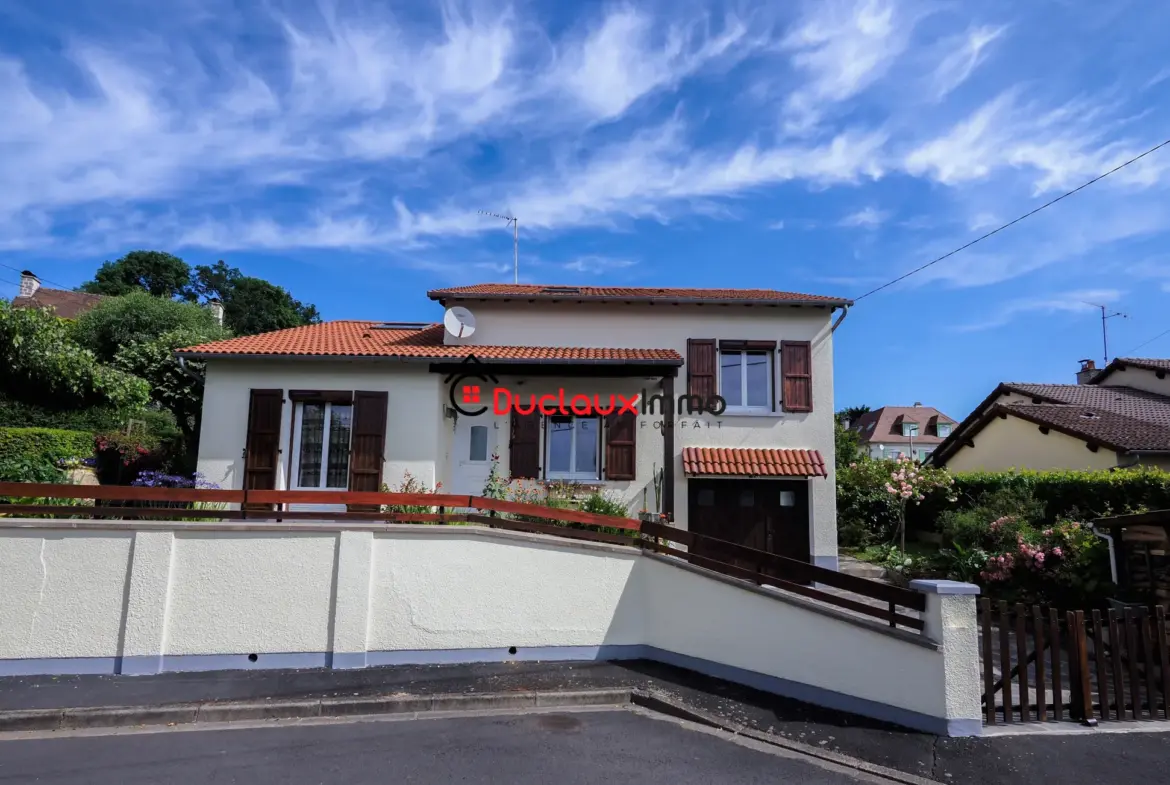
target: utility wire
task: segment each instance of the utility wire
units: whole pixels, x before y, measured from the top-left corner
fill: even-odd
[[[46,283],[52,284],[68,290],[72,288],[58,282],[45,278],[41,278],[37,277]],[[0,262],[0,267],[4,267],[18,273],[24,273],[21,269],[5,263]]]
[[[896,278],[858,297],[853,301],[858,302],[924,270],[1008,228],[1065,199],[1170,144],[1170,138],[1133,158],[1067,192],[999,227],[961,246]]]
[[[1170,329],[1166,330],[1141,344],[1125,352],[1123,356],[1130,356],[1134,352],[1167,335],[1170,334]]]

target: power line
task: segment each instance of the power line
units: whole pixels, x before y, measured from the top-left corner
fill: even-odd
[[[1166,146],[1170,144],[1170,138],[1133,158],[1067,192],[999,227],[961,246],[886,283],[856,298],[855,302],[862,300],[926,269],[1004,230],[1069,197]]]
[[[40,278],[38,275],[38,279],[50,284],[66,289],[71,289],[67,285],[45,278]],[[4,267],[18,273],[23,274],[23,270],[8,264],[0,262],[0,266]]]
[[[1170,334],[1170,329],[1168,329],[1137,346],[1136,346],[1124,353],[1127,357],[1134,352],[1148,345],[1169,334]]]

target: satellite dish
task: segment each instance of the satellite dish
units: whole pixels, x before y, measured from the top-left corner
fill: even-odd
[[[475,317],[469,309],[459,306],[447,309],[443,320],[446,331],[454,338],[468,338],[473,335],[476,327]]]

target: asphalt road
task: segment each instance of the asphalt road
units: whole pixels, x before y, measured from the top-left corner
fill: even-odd
[[[859,779],[806,761],[748,748],[719,737],[625,710],[316,725],[275,725],[271,727],[14,740],[0,741],[0,783],[25,783],[107,785],[217,784],[273,784],[354,785],[396,783],[556,783],[562,785],[641,783],[667,785],[765,783],[824,785],[854,785]]]

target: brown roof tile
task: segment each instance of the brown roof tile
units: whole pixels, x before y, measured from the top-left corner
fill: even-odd
[[[468,345],[443,345],[443,325],[433,324],[421,329],[379,328],[380,322],[356,321],[334,321],[193,346],[178,350],[181,354],[211,356],[316,356],[439,359],[461,359],[473,352],[478,358],[521,362],[542,360],[638,362],[682,364],[682,356],[676,350],[652,348],[529,347]]]
[[[1170,371],[1170,359],[1150,358],[1120,358],[1115,359],[1093,377],[1089,383],[1095,385],[1100,383],[1116,371],[1123,370],[1127,367],[1133,367],[1164,374]]]
[[[1047,384],[1005,383],[1004,387],[1011,391],[1035,397],[1045,403],[1062,404],[1089,409],[1100,412],[1109,412],[1138,420],[1151,422],[1170,427],[1170,398],[1158,394],[1127,387],[1066,384]]]
[[[19,296],[12,299],[12,308],[50,308],[58,317],[66,319],[74,319],[94,307],[103,299],[101,295],[57,289],[38,287],[35,293],[31,297]]]
[[[683,464],[685,475],[747,476],[752,477],[791,477],[828,476],[820,451],[797,449],[735,448],[686,447],[683,451]]]
[[[427,296],[436,300],[525,298],[530,299],[583,301],[656,302],[764,303],[822,305],[826,306],[852,304],[849,299],[765,289],[672,288],[638,287],[560,286],[515,284],[477,284],[429,291]]]
[[[872,442],[898,444],[911,442],[911,437],[902,436],[902,422],[918,423],[920,434],[912,439],[915,444],[929,445],[942,443],[945,437],[937,436],[937,426],[939,422],[952,424],[952,429],[957,422],[935,408],[926,406],[886,406],[862,415],[857,421],[851,424],[851,429],[859,432],[861,443],[868,444]]]
[[[993,411],[1013,414],[1029,421],[1115,449],[1126,451],[1170,451],[1170,425],[1146,419],[1141,419],[1093,407],[1062,405],[1018,403],[997,406]],[[1158,419],[1167,420],[1170,416],[1170,399],[1166,400],[1164,415]]]

